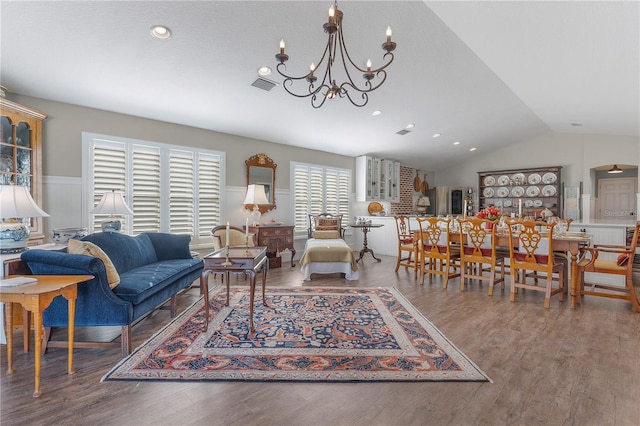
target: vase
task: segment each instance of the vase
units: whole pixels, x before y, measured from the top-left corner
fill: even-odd
[[[87,228],[81,227],[74,227],[72,228],[62,228],[54,229],[52,233],[52,241],[57,244],[67,244],[70,239],[80,239],[83,237],[88,235]]]

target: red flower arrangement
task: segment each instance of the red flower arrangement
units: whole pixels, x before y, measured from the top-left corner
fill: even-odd
[[[499,209],[494,206],[490,206],[480,211],[476,214],[476,217],[491,220],[498,220],[500,217],[501,213]]]

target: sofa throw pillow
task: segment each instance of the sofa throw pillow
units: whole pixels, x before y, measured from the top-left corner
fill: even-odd
[[[68,242],[68,248],[67,252],[70,254],[77,254],[90,256],[98,258],[102,260],[105,266],[108,282],[111,289],[115,288],[120,282],[120,277],[110,258],[106,254],[100,247],[90,242],[71,239]]]
[[[628,262],[629,258],[629,254],[627,254],[625,253],[618,256],[617,261],[617,265],[620,266],[625,266]]]
[[[322,230],[320,231],[315,231],[313,235],[314,238],[319,239],[336,239],[340,238],[340,234],[339,231],[335,230],[331,230],[327,231],[326,230]]]
[[[340,218],[336,218],[316,217],[315,231],[340,231],[341,222]]]
[[[148,232],[150,233],[143,233],[149,237],[154,247],[156,254],[158,260],[181,259],[186,259],[193,258],[189,247],[191,236],[186,234],[180,234],[158,233]]]

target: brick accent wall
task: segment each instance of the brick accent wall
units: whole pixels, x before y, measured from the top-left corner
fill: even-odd
[[[391,203],[390,208],[392,216],[393,215],[404,213],[414,213],[414,195],[418,194],[414,191],[413,184],[415,176],[415,169],[400,165],[400,202],[396,203]]]

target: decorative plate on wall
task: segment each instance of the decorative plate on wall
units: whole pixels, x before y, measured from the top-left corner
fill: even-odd
[[[503,186],[505,186],[509,184],[510,180],[508,176],[507,175],[503,175],[499,177],[497,181],[498,185]]]
[[[526,179],[524,174],[522,173],[517,173],[513,175],[512,178],[515,184],[522,184],[526,183]]]
[[[528,183],[531,185],[536,185],[540,183],[542,178],[541,177],[539,174],[535,173],[532,174],[528,176]]]
[[[499,187],[497,191],[497,196],[503,198],[508,196],[510,191],[509,192],[509,188],[505,187]]]
[[[495,193],[493,188],[484,188],[483,192],[483,196],[486,197],[493,197]]]
[[[540,190],[539,187],[535,186],[529,186],[526,191],[526,195],[529,197],[535,197],[539,195],[540,194]]]
[[[517,187],[513,187],[511,191],[512,196],[517,197],[522,197],[525,193],[525,192],[524,188],[520,186],[515,186]]]
[[[495,185],[495,178],[492,176],[486,176],[484,179],[484,185],[491,186]]]
[[[557,179],[557,175],[555,173],[549,172],[547,173],[545,173],[542,178],[542,182],[546,184],[550,184],[555,183]]]
[[[556,190],[555,186],[551,185],[547,185],[542,188],[542,195],[546,197],[550,197],[555,195],[556,194]]]

